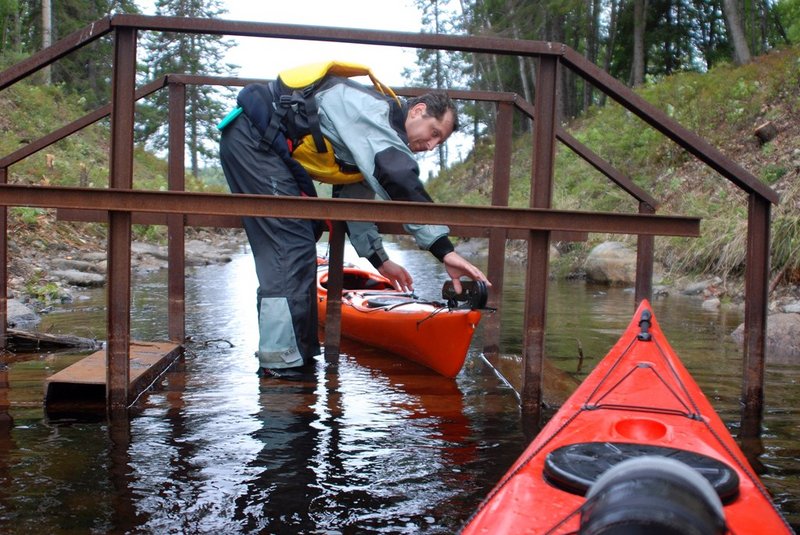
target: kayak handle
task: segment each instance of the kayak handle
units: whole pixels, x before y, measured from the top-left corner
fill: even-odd
[[[638,340],[645,341],[649,341],[652,339],[652,335],[649,333],[649,329],[651,326],[652,313],[647,309],[642,311],[641,318],[639,322],[639,326],[641,330],[637,335]]]

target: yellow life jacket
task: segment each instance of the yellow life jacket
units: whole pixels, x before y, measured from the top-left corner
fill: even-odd
[[[299,162],[313,178],[321,182],[332,184],[347,184],[361,181],[365,177],[353,166],[344,164],[336,159],[330,141],[323,136],[319,124],[316,102],[314,95],[327,77],[332,76],[348,78],[359,76],[367,76],[379,93],[400,103],[392,89],[381,82],[375,77],[370,68],[361,64],[337,61],[328,61],[301,66],[283,71],[279,74],[277,86],[278,90],[276,113],[272,115],[281,121],[290,108],[296,111],[298,102],[304,108],[301,112],[308,126],[299,132],[293,132],[290,126],[288,135],[292,140],[292,157]]]

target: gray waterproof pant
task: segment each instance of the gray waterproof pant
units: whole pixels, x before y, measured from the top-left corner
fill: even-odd
[[[261,367],[276,368],[296,367],[309,363],[311,358],[320,353],[318,337],[316,298],[316,244],[312,220],[244,217],[243,223],[253,254],[259,284],[257,299],[260,338],[257,354]],[[222,131],[220,149],[222,167],[232,193],[299,196],[299,188],[289,169],[279,155],[260,146],[260,133],[242,113]]]

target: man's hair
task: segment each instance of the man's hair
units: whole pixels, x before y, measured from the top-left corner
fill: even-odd
[[[410,98],[407,103],[409,109],[420,103],[426,104],[426,115],[431,116],[438,120],[442,120],[449,109],[452,113],[453,119],[453,133],[459,130],[459,124],[458,111],[454,102],[445,91],[439,90],[435,90],[416,97]]]

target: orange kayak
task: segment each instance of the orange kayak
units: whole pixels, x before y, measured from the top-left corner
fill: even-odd
[[[463,534],[612,534],[621,526],[635,526],[642,529],[624,533],[693,533],[780,534],[793,533],[721,419],[665,339],[647,301],[643,301],[620,340],[559,409],[478,508],[463,530]]]
[[[367,345],[383,349],[423,365],[446,377],[455,377],[463,366],[473,335],[481,317],[479,310],[459,308],[452,309],[441,303],[422,300],[413,295],[395,290],[388,279],[376,273],[354,267],[344,267],[344,279],[342,301],[341,331],[343,336]],[[318,263],[317,288],[319,322],[324,325],[326,317],[328,269],[327,264]]]

